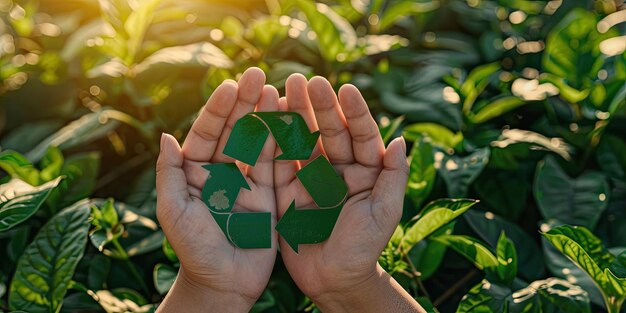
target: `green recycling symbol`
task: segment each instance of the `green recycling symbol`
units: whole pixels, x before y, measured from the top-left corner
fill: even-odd
[[[321,155],[296,172],[296,176],[315,202],[317,209],[297,209],[294,200],[276,226],[278,232],[297,253],[299,244],[313,244],[325,241],[330,235],[346,199],[348,192],[347,184],[335,171],[328,159]],[[301,115],[294,112],[255,112],[245,115],[236,122],[225,146],[223,153],[250,166],[254,166],[270,133],[283,153],[274,159],[281,160],[308,160],[319,137],[319,132],[311,133]],[[241,249],[271,248],[271,212],[231,212],[241,187],[250,190],[245,178],[235,163],[215,163],[202,166],[210,172],[202,191],[202,199],[220,228],[231,243]]]

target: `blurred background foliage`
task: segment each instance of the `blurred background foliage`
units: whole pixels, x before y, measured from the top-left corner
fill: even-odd
[[[522,0],[296,0],[236,1],[216,0],[0,0],[0,253],[0,311],[27,308],[32,312],[145,312],[153,310],[175,278],[178,262],[155,220],[154,168],[160,132],[169,132],[182,141],[203,103],[223,79],[235,79],[249,66],[258,66],[267,73],[269,83],[281,89],[288,75],[296,72],[327,77],[335,87],[352,82],[363,92],[386,141],[402,134],[411,144],[409,159],[411,168],[403,219],[379,262],[431,312],[586,312],[619,311],[626,287],[609,289],[597,272],[610,269],[619,274],[626,262],[626,167],[626,6],[623,0],[526,1]],[[278,258],[270,283],[252,312],[292,312],[317,310],[296,287]],[[591,231],[579,232],[574,244],[560,246],[540,235],[562,224],[582,225]],[[595,269],[585,268],[585,256],[599,262]],[[89,232],[89,243],[71,237]],[[48,280],[28,276],[35,269]],[[53,249],[51,261],[42,250]],[[450,201],[441,198],[480,199]],[[91,226],[82,225],[88,215]]]

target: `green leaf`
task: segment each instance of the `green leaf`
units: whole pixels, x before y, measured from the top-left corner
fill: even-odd
[[[117,212],[113,204],[113,199],[107,199],[107,200],[100,208],[101,213],[102,211],[102,218],[103,222],[105,222],[108,227],[114,227],[117,223],[118,225],[119,220]]]
[[[91,195],[95,187],[100,165],[100,152],[89,152],[70,156],[65,160],[61,173],[65,178],[51,194],[47,203],[54,211],[58,207],[65,207],[81,199],[83,199]]]
[[[26,249],[19,261],[10,287],[9,304],[10,309],[24,309],[34,313],[39,312],[58,312],[62,304],[62,300],[79,261],[83,255],[89,227],[88,219],[90,214],[89,205],[90,201],[85,200],[65,209],[48,221],[36,236],[33,241]]]
[[[13,179],[9,182],[0,186],[0,232],[5,231],[25,221],[37,212],[52,190],[58,185],[62,178],[60,177],[56,179],[37,187],[33,187],[18,179]]]
[[[470,186],[473,182],[480,174],[489,161],[490,153],[490,149],[486,147],[477,150],[469,155],[465,156],[451,155],[444,151],[439,149],[435,153],[435,168],[437,168],[438,172],[444,180],[446,184],[448,196],[455,198],[461,198],[467,196]]]
[[[597,29],[597,22],[595,13],[582,8],[572,10],[552,29],[547,38],[542,64],[545,71],[553,74],[558,77],[563,77],[573,88],[580,88],[584,79],[594,79],[604,62],[599,47],[600,41],[613,36],[616,31],[610,31],[603,34],[599,33]]]
[[[463,111],[467,116],[471,111],[472,107],[478,97],[485,89],[488,85],[491,77],[500,70],[500,65],[497,61],[493,63],[478,66],[470,72],[465,80],[461,85],[459,91],[463,99]]]
[[[602,138],[598,147],[598,153],[596,154],[599,166],[606,175],[615,179],[620,180],[626,183],[626,142],[618,137],[610,134],[605,134]]]
[[[16,263],[23,253],[27,245],[31,229],[30,225],[26,225],[16,228],[12,233],[11,231],[11,236],[8,247],[8,255],[10,259],[13,263]]]
[[[107,280],[108,275],[110,274],[111,260],[107,257],[101,254],[96,254],[89,262],[89,266],[87,280],[89,288],[93,290],[97,290],[105,288]]]
[[[532,282],[529,286],[513,293],[513,307],[523,309],[519,312],[544,312],[567,313],[591,313],[591,308],[587,292],[579,286],[572,284],[565,280],[552,277],[547,279]]]
[[[508,312],[507,308],[508,304],[511,300],[511,290],[507,287],[492,283],[486,280],[485,279],[470,289],[470,290],[462,299],[457,309],[456,313],[495,313]]]
[[[166,237],[164,237],[163,240],[162,248],[163,252],[168,259],[173,262],[179,262],[179,260],[170,244]]]
[[[429,298],[425,297],[419,297],[415,299],[418,301],[418,302],[426,312],[427,313],[440,313],[432,303]]]
[[[492,151],[492,158],[494,158],[499,150],[516,149],[517,154],[520,154],[519,158],[526,158],[529,150],[533,147],[537,146],[554,153],[569,161],[571,158],[570,151],[574,149],[561,138],[549,138],[538,133],[531,131],[519,129],[504,129],[497,141],[491,141]],[[512,156],[502,161],[504,162],[513,162],[517,163],[516,156]]]
[[[441,242],[454,250],[473,263],[478,269],[483,270],[490,271],[498,267],[499,262],[496,256],[482,243],[472,237],[459,235],[444,235],[442,236],[434,237],[431,239]]]
[[[602,213],[606,209],[610,193],[610,189],[605,176],[600,172],[588,170],[576,178],[569,177],[552,156],[547,156],[537,166],[534,188],[534,195],[543,218],[547,220],[556,219],[566,224],[581,225],[591,229],[594,229]]]
[[[155,232],[130,245],[126,248],[127,252],[130,257],[143,254],[159,249],[162,245],[164,236],[163,231],[159,230]]]
[[[606,250],[601,240],[594,235],[586,227],[564,225],[559,227],[553,228],[542,236],[546,238],[560,251],[573,261],[578,266],[587,273],[603,292],[605,299],[609,297],[622,298],[626,295],[626,285],[607,274],[608,270],[614,261],[615,257]]]
[[[410,141],[415,141],[427,135],[431,139],[433,144],[447,148],[454,149],[460,146],[463,140],[463,134],[460,132],[454,133],[446,127],[433,123],[416,123],[406,126],[403,130],[403,136]]]
[[[388,6],[381,15],[377,28],[382,31],[388,28],[401,19],[410,15],[416,15],[431,12],[439,8],[439,2],[427,1],[404,0],[395,2]]]
[[[590,91],[589,89],[579,90],[568,85],[563,77],[547,73],[543,73],[540,77],[540,83],[548,82],[553,84],[559,89],[559,93],[561,97],[571,103],[577,103],[586,99],[589,95]]]
[[[5,171],[13,178],[18,178],[33,186],[39,185],[39,170],[36,169],[28,159],[17,152],[8,150],[0,153],[0,167]]]
[[[535,239],[517,225],[506,220],[501,217],[490,212],[481,212],[474,210],[468,210],[463,216],[473,231],[492,248],[497,248],[499,236],[504,230],[514,244],[517,252],[518,260],[518,273],[523,277],[531,281],[543,277],[545,272],[543,261],[543,254]]]
[[[472,123],[476,124],[480,124],[513,110],[527,103],[526,101],[520,98],[513,96],[506,96],[497,99],[488,104],[482,108],[477,113],[469,115],[469,119]]]
[[[347,20],[341,17],[328,6],[322,3],[318,3],[308,0],[296,0],[295,3],[305,15],[312,30],[316,33],[317,37],[316,42],[321,54],[326,61],[333,63],[339,61],[338,55],[343,54],[350,53],[356,45],[356,35],[354,30]],[[347,59],[348,55],[344,55],[344,59]]]
[[[505,218],[513,221],[517,220],[527,207],[527,204],[531,188],[531,184],[525,171],[519,170],[513,170],[499,169],[495,170],[491,167],[491,162],[490,167],[484,170],[474,183],[473,187],[481,201],[486,204],[487,208],[491,211]],[[496,149],[492,149],[492,161],[496,154]],[[499,192],[492,192],[497,189]]]
[[[505,284],[510,285],[517,276],[517,268],[518,264],[517,258],[517,254],[515,246],[511,240],[507,238],[503,230],[498,241],[496,251],[496,255],[499,265],[497,268],[497,272],[498,276]]]
[[[177,276],[177,270],[170,266],[165,264],[160,263],[155,266],[153,273],[153,277],[155,289],[162,295],[166,294],[171,288]]]
[[[434,184],[436,174],[434,165],[433,150],[431,145],[427,138],[422,138],[419,140],[415,141],[409,155],[410,169],[406,192],[416,207],[420,207],[423,201],[427,198],[431,191]]]
[[[50,147],[42,159],[40,163],[40,169],[41,167],[40,176],[40,181],[45,182],[49,181],[61,175],[61,169],[64,162],[64,158],[60,150],[56,147]]]
[[[612,273],[616,276],[620,278],[626,278],[626,250],[617,255],[613,263],[611,264],[610,269]]]
[[[146,58],[139,64],[135,66],[134,73],[140,78],[149,78],[154,75],[158,75],[165,70],[179,70],[196,67],[201,68],[215,67],[222,68],[231,68],[233,64],[232,60],[218,47],[207,42],[200,42],[187,45],[162,48]]]
[[[102,110],[97,112],[86,114],[76,120],[71,122],[39,143],[36,147],[26,154],[26,157],[31,160],[38,160],[42,158],[50,146],[58,147],[63,150],[83,144],[105,136],[111,131],[119,126],[119,122],[115,117],[116,110]]]
[[[463,199],[443,199],[429,203],[424,209],[422,213],[415,223],[410,228],[406,229],[401,241],[400,246],[405,255],[417,242],[419,242],[438,229],[452,221],[461,215],[478,202],[477,200]]]
[[[379,131],[383,140],[384,143],[387,144],[401,125],[405,118],[405,117],[401,115],[388,122],[384,127],[383,124],[379,125]]]

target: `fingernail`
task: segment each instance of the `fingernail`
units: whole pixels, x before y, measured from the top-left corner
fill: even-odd
[[[400,136],[402,143],[403,154],[404,153],[406,156],[406,152],[407,148],[405,138],[402,136]]]
[[[160,140],[160,151],[164,151],[163,150],[165,139],[166,134],[163,132],[162,132]]]

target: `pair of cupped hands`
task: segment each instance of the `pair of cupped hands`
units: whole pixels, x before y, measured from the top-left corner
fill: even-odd
[[[163,312],[183,310],[187,312],[247,312],[262,293],[269,281],[279,246],[284,263],[297,286],[324,311],[340,311],[381,312],[376,305],[387,306],[381,311],[389,311],[391,305],[411,311],[418,308],[415,302],[376,262],[402,215],[403,199],[408,173],[405,141],[398,137],[385,148],[377,126],[360,92],[353,85],[344,85],[336,95],[327,79],[315,77],[310,80],[299,74],[291,75],[286,82],[286,96],[282,98],[273,86],[265,85],[265,75],[259,68],[250,68],[243,73],[238,82],[227,80],[217,87],[193,124],[181,148],[175,138],[167,134],[162,135],[160,153],[157,163],[157,217],[181,264],[179,274],[170,292],[158,309]],[[230,244],[201,199],[201,191],[209,173],[201,166],[205,164],[235,162],[222,152],[234,125],[239,118],[252,111],[292,111],[301,114],[311,131],[319,130],[321,135],[310,159],[324,153],[347,184],[349,191],[347,200],[329,239],[319,244],[301,245],[297,255],[273,229],[271,249],[240,249]],[[251,189],[240,191],[233,210],[245,212],[271,212],[274,227],[294,199],[298,208],[316,206],[294,174],[308,161],[273,160],[281,153],[272,137],[267,139],[257,164],[253,167],[237,162]],[[374,301],[380,297],[388,297],[383,301]]]

